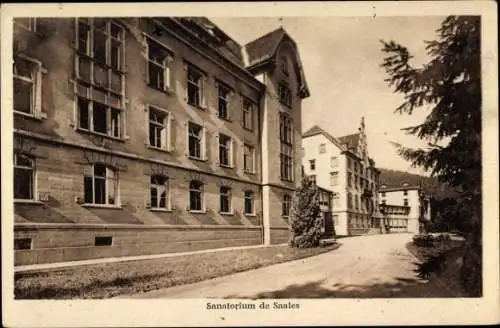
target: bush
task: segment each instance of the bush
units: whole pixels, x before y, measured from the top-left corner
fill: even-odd
[[[316,247],[320,246],[320,240],[322,233],[322,229],[324,225],[323,219],[321,215],[317,190],[314,184],[306,179],[304,179],[301,188],[298,192],[297,202],[295,204],[290,226],[291,234],[290,246],[292,247],[303,248]]]
[[[414,236],[413,237],[413,242],[415,246],[422,247],[431,247],[433,246],[434,238],[431,234],[419,234]]]

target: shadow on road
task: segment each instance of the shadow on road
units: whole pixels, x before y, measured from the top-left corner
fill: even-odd
[[[395,278],[393,283],[375,283],[368,285],[336,284],[329,286],[324,284],[324,280],[316,281],[303,284],[293,284],[283,289],[263,292],[250,297],[242,297],[247,299],[278,298],[398,298],[431,297],[455,297],[450,293],[448,293],[441,288],[438,289],[434,284],[429,284],[419,279]],[[225,298],[242,298],[235,295]]]

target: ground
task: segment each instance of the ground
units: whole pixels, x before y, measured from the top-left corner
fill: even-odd
[[[340,248],[327,253],[312,257],[221,277],[193,284],[168,288],[124,297],[141,298],[305,298],[328,297],[347,298],[360,297],[364,298],[385,297],[458,297],[438,278],[429,283],[416,277],[415,264],[418,260],[404,247],[411,239],[411,234],[388,234],[353,237],[339,239]]]

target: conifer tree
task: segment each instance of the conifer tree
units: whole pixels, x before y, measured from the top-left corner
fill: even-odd
[[[307,248],[319,246],[322,233],[322,229],[324,224],[322,216],[320,215],[319,196],[315,184],[306,177],[302,181],[301,187],[297,193],[296,201],[294,205],[294,209],[291,218],[290,228],[291,234],[290,246],[300,248]]]
[[[410,114],[415,110],[429,108],[430,112],[421,124],[403,129],[410,134],[428,142],[428,147],[424,149],[412,149],[396,144],[399,154],[416,166],[420,166],[428,170],[441,181],[447,183],[458,190],[458,202],[464,215],[468,220],[464,229],[467,234],[462,277],[465,289],[472,295],[477,296],[481,295],[481,246],[482,242],[481,233],[482,222],[481,209],[481,106],[480,16],[448,16],[437,31],[437,40],[425,42],[430,61],[421,67],[414,67],[410,61],[412,57],[407,48],[393,41],[388,42],[382,41],[383,46],[382,51],[387,55],[381,65],[389,76],[386,80],[396,93],[404,94],[404,100],[395,112]]]

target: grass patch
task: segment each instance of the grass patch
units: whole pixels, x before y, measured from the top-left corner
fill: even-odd
[[[270,265],[304,258],[330,251],[340,246],[336,244],[318,248],[304,249],[291,248],[287,246],[277,246],[240,250],[225,251],[157,259],[98,264],[32,272],[17,272],[14,277],[15,283],[14,290],[16,299],[103,299],[125,294],[131,294],[196,282],[230,274],[258,268]]]

